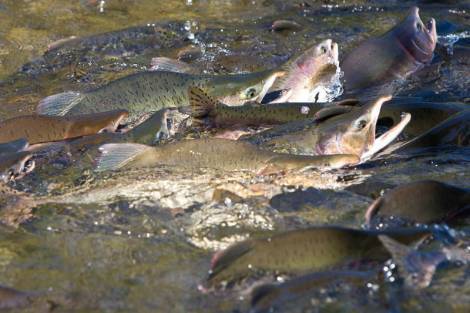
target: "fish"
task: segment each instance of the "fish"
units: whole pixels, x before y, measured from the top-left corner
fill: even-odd
[[[91,91],[82,93],[70,91],[50,96],[40,101],[37,107],[37,113],[43,115],[67,115],[88,114],[120,109],[129,111],[129,122],[133,122],[146,113],[154,112],[164,108],[189,106],[187,91],[189,87],[196,86],[204,90],[212,96],[223,99],[228,103],[241,104],[247,101],[262,98],[276,78],[285,73],[276,69],[246,74],[220,75],[196,75],[165,71],[150,71],[133,74],[113,81],[108,84]]]
[[[121,122],[129,115],[126,110],[116,110],[107,112],[66,117],[34,115],[26,115],[16,117],[0,122],[0,142],[3,143],[23,138],[27,140],[30,144],[49,142],[84,136],[104,131],[115,132]]]
[[[407,138],[411,138],[419,136],[423,134],[440,123],[449,118],[453,115],[463,110],[467,110],[467,105],[456,102],[455,103],[449,102],[442,103],[425,101],[418,99],[413,99],[406,98],[402,99],[393,99],[385,105],[383,107],[379,115],[378,126],[389,126],[396,124],[401,120],[403,111],[411,114],[413,118],[404,130],[403,132]]]
[[[291,102],[279,103],[262,104],[255,102],[249,102],[239,106],[229,106],[209,96],[202,90],[192,86],[188,91],[191,108],[190,112],[192,119],[193,125],[202,125],[206,128],[228,128],[238,126],[265,126],[281,124],[304,119],[314,118],[317,112],[325,108],[325,104],[315,103],[295,103]],[[357,100],[352,99],[334,103],[329,103],[327,107],[340,106],[340,110],[346,111],[351,110],[351,107],[358,104]]]
[[[385,151],[385,153],[402,153],[419,152],[423,150],[428,150],[434,148],[449,146],[460,147],[468,147],[470,144],[470,110],[463,110],[463,111],[456,113],[427,131],[416,137],[395,147],[391,147],[391,151]]]
[[[221,284],[235,281],[260,271],[293,274],[304,274],[312,272],[335,269],[357,261],[366,260],[386,261],[389,255],[378,238],[379,234],[386,234],[403,243],[408,244],[428,235],[427,230],[411,229],[398,229],[383,231],[376,231],[360,230],[335,226],[318,226],[304,229],[289,231],[258,239],[250,239],[236,243],[224,250],[215,253],[212,259],[209,274],[206,280],[207,287],[215,287]]]
[[[131,129],[125,132],[110,132],[100,133],[69,140],[66,141],[67,150],[74,154],[96,146],[100,146],[106,143],[139,143],[141,144],[152,145],[162,139],[166,139],[170,136],[166,121],[168,108],[156,112],[143,122],[135,126]]]
[[[285,282],[278,284],[263,284],[254,288],[251,294],[251,313],[263,313],[271,312],[279,307],[284,303],[288,303],[297,299],[303,296],[311,294],[315,290],[319,290],[333,283],[350,283],[354,285],[362,284],[375,278],[376,273],[370,272],[349,270],[333,270],[329,271],[315,272],[290,279]]]
[[[404,245],[386,235],[378,235],[379,239],[392,256],[393,260],[397,263],[399,272],[404,280],[406,287],[414,289],[420,289],[428,287],[431,283],[436,270],[441,263],[448,262],[459,262],[465,264],[470,263],[470,252],[466,249],[462,249],[458,247],[445,247],[436,251],[420,251],[415,248]]]
[[[410,113],[404,113],[401,121],[376,139],[376,123],[383,104],[391,99],[391,96],[382,96],[355,109],[345,111],[337,108],[326,108],[316,113],[317,117],[312,119],[282,125],[244,139],[247,141],[261,146],[272,151],[304,155],[350,154],[357,155],[363,163],[385,147],[399,135],[410,121],[411,117]]]
[[[4,182],[8,182],[14,180],[20,179],[35,169],[35,164],[32,153],[28,151],[21,151],[15,153],[0,155],[0,180]]]
[[[392,217],[399,218],[418,223],[425,224],[444,222],[451,222],[464,215],[468,215],[470,208],[470,189],[461,188],[437,181],[431,180],[422,180],[413,182],[399,186],[387,192],[382,196],[375,200],[368,208],[365,214],[365,223],[370,226],[374,219],[381,217]]]
[[[101,155],[97,161],[96,171],[104,171],[132,167],[130,168],[149,167],[159,165],[167,165],[190,169],[211,168],[229,171],[241,171],[245,170],[260,173],[275,171],[298,169],[309,167],[324,169],[340,168],[345,166],[354,164],[358,162],[357,156],[351,155],[300,156],[276,153],[270,151],[262,150],[255,146],[248,143],[216,138],[202,138],[204,139],[185,140],[154,147],[138,144],[106,144],[100,147]]]
[[[29,145],[28,141],[23,138],[3,143],[0,143],[0,156],[2,155],[14,153],[22,151],[26,149]]]
[[[22,66],[19,73],[35,76],[46,73],[55,72],[67,66],[74,65],[80,62],[84,64],[91,63],[95,59],[97,54],[112,56],[115,58],[124,57],[128,58],[149,51],[180,47],[186,44],[186,40],[187,34],[184,30],[184,23],[176,22],[164,22],[162,23],[152,23],[142,26],[135,26],[115,31],[108,32],[82,37],[72,37],[60,40],[51,44],[42,56]]]
[[[342,90],[339,86],[334,86],[339,83],[339,77],[338,44],[329,39],[327,39],[313,46],[302,52],[299,56],[293,58],[281,67],[285,70],[287,74],[275,81],[270,91],[281,90],[281,95],[269,103],[294,102],[316,102],[319,100],[321,89],[326,89],[327,92],[331,92],[330,89],[340,89],[333,91],[331,95],[327,95],[321,102],[327,102],[340,95]]]
[[[376,85],[380,85],[395,80],[402,80],[425,65],[431,62],[437,41],[436,22],[432,17],[425,26],[419,16],[419,8],[415,6],[409,10],[407,17],[398,24],[381,36],[368,39],[360,44],[349,52],[341,62],[341,68],[344,73],[344,87],[348,92],[353,91]]]
[[[4,286],[0,286],[0,310],[9,310],[16,309],[28,306],[32,301],[32,295],[9,287]]]
[[[327,102],[341,95],[342,91],[339,80],[338,45],[330,39],[327,39],[306,49],[280,66],[278,70],[285,73],[276,79],[269,88],[269,92],[279,92],[281,93],[272,99],[268,100],[269,103],[294,102]],[[152,59],[151,69],[159,71],[169,71],[192,74],[199,74],[201,70],[191,65],[181,61],[165,57],[157,57]],[[264,99],[260,96],[257,100],[260,102]]]

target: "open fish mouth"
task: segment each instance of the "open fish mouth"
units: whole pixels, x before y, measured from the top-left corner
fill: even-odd
[[[361,163],[365,162],[374,156],[378,152],[387,146],[399,136],[411,119],[411,113],[403,113],[400,122],[393,126],[386,132],[377,138],[374,138],[372,143],[361,156]],[[377,121],[375,119],[375,124]]]
[[[35,166],[35,162],[32,158],[32,155],[28,154],[21,159],[13,166],[1,176],[2,180],[6,183],[19,179],[23,178],[26,175],[34,170]]]

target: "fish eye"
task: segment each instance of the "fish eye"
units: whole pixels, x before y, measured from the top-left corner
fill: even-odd
[[[357,129],[360,130],[364,129],[366,127],[367,123],[367,121],[365,120],[359,120],[356,125]]]
[[[26,161],[23,167],[23,170],[21,170],[25,173],[28,173],[34,169],[35,165],[34,161],[31,159],[30,159]]]
[[[254,88],[250,88],[245,91],[245,97],[248,98],[254,98],[257,94],[257,90]]]
[[[327,50],[325,46],[321,46],[321,53],[324,54],[328,51]]]
[[[422,25],[418,22],[417,24],[416,22],[416,28],[419,30],[417,31],[422,31]]]

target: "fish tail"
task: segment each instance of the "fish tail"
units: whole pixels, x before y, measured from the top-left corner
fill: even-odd
[[[41,115],[51,115],[62,116],[66,114],[82,99],[83,95],[78,92],[69,91],[49,96],[45,98],[40,101],[37,107],[37,113]]]
[[[97,161],[97,165],[94,171],[102,171],[115,170],[121,168],[149,149],[153,149],[152,147],[145,145],[141,144],[129,143],[117,143],[112,144],[105,144],[99,147],[101,154]]]
[[[214,115],[215,110],[219,104],[219,102],[208,95],[204,91],[199,88],[195,87],[190,87],[188,90],[190,108],[191,106],[190,113],[194,124],[198,125],[210,124],[210,117]]]
[[[193,73],[197,71],[193,68],[193,67],[186,63],[178,60],[165,57],[156,57],[151,60],[151,65],[150,70],[153,71],[165,71],[181,73]]]

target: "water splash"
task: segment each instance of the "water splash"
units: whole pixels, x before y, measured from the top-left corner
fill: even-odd
[[[458,42],[461,38],[462,39],[470,38],[470,31],[466,31],[454,34],[453,33],[445,35],[439,36],[438,37],[438,42],[447,48],[448,53],[451,55],[453,54],[453,48],[454,44]]]

